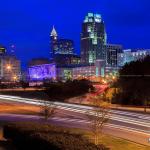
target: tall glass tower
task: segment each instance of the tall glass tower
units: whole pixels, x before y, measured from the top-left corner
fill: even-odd
[[[107,37],[106,35],[104,22],[100,14],[88,13],[88,15],[86,16],[82,25],[81,42],[81,62],[84,64],[90,64],[95,63],[95,60],[98,59],[106,60],[106,50],[104,49],[104,45],[106,45]]]

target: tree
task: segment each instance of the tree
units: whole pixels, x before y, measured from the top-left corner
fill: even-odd
[[[150,105],[150,70],[149,68],[150,64],[150,56],[148,56],[143,59],[137,60],[124,65],[123,67],[119,72],[119,77],[117,81],[116,82],[117,88],[119,89],[115,95],[114,93],[113,101],[111,102],[116,103],[128,105],[135,105],[147,107]]]
[[[44,92],[40,91],[42,96],[43,98],[44,96],[44,99],[40,101],[41,105],[40,110],[41,108],[40,112],[40,116],[41,114],[43,116],[45,121],[46,121],[50,118],[51,118],[55,115],[56,111],[55,112],[56,108],[56,105],[55,107],[54,102],[50,101],[50,99],[48,95]]]
[[[108,103],[103,101],[98,98],[100,97],[95,97],[91,100],[93,100],[93,104],[94,106],[93,110],[88,112],[87,117],[88,117],[90,121],[90,125],[89,126],[94,136],[94,141],[97,146],[99,142],[98,143],[99,139],[99,136],[102,135],[102,130],[104,126],[108,121],[110,116],[110,107]]]
[[[44,100],[40,102],[42,103],[41,110],[41,114],[44,118],[45,122],[46,121],[50,118],[54,117],[55,113],[56,107],[53,102]]]

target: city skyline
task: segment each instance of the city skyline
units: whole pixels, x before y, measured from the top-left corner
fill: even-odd
[[[150,45],[149,41],[150,37],[150,0],[63,0],[4,0],[0,4],[0,75],[0,149],[9,150],[48,150],[52,149],[67,150],[150,150]]]
[[[100,13],[101,14],[106,25],[106,31],[108,35],[108,43],[121,44],[126,48],[149,48],[148,38],[150,37],[149,32],[149,26],[150,22],[148,21],[150,17],[147,11],[150,3],[146,0],[142,2],[138,0],[130,2],[129,1],[123,2],[115,1],[117,2],[110,1],[109,3],[102,0],[93,2],[94,1],[82,2],[78,1],[74,2],[70,2],[66,0],[62,2],[54,1],[56,2],[43,2],[39,0],[35,2],[34,0],[31,2],[28,1],[24,2],[19,2],[16,0],[6,4],[6,1],[1,3],[5,6],[0,9],[0,15],[3,21],[0,26],[0,43],[8,48],[9,45],[13,44],[17,47],[15,51],[17,55],[22,61],[24,65],[29,60],[34,57],[48,57],[50,46],[49,39],[50,41],[50,34],[52,26],[55,25],[56,29],[61,37],[69,38],[75,41],[75,49],[79,54],[80,48],[80,40],[81,26],[84,19],[88,12]],[[79,12],[77,11],[78,7],[82,8],[82,11]],[[4,9],[7,5],[7,11]],[[67,10],[63,9],[67,7]]]

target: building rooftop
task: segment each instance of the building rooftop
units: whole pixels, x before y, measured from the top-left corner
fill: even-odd
[[[58,36],[58,35],[54,26],[53,27],[53,28],[51,32],[51,36]]]

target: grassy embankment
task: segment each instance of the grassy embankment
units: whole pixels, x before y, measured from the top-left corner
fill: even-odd
[[[73,129],[58,127],[51,128],[51,126],[49,125],[43,125],[37,126],[37,124],[29,123],[25,123],[22,125],[18,125],[17,123],[17,126],[21,126],[21,133],[24,129],[30,133],[31,133],[31,130],[33,135],[36,135],[35,132],[41,133],[41,137],[42,137],[44,132],[44,137],[52,134],[53,136],[53,133],[57,132],[57,133],[62,131],[63,135],[65,133],[70,134],[66,136],[68,139],[70,135],[72,136],[77,135],[78,138],[78,135],[82,135],[83,138],[88,139],[92,142],[93,142],[93,138],[92,134],[88,131],[77,129]],[[149,150],[150,148],[150,147],[138,144],[127,140],[114,137],[108,135],[104,135],[100,137],[99,143],[104,145],[112,150]],[[57,143],[59,141],[59,137],[57,142],[55,140],[53,141]],[[82,143],[81,146],[83,146]],[[32,128],[33,126],[33,130]],[[34,130],[34,134],[33,133]],[[65,136],[63,137],[65,138]],[[64,138],[63,140],[65,140]],[[57,138],[56,139],[57,141]]]

